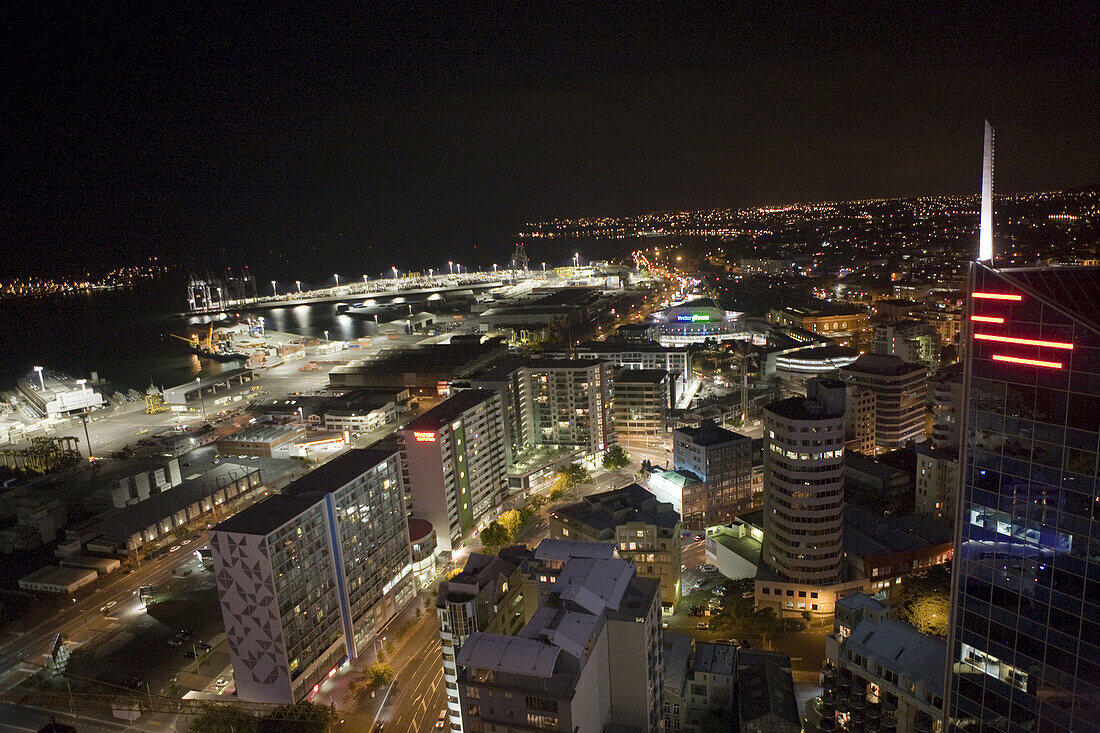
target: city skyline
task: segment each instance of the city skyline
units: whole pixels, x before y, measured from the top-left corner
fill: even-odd
[[[762,10],[747,6],[710,12],[567,9],[559,19],[516,11],[375,9],[322,15],[284,8],[224,15],[156,9],[141,14],[44,10],[15,19],[5,124],[12,168],[7,180],[5,249],[14,252],[51,251],[54,261],[138,260],[151,253],[223,259],[223,251],[257,263],[341,262],[354,258],[386,268],[403,252],[420,251],[426,262],[455,249],[488,265],[527,221],[773,203],[973,192],[976,178],[968,163],[984,117],[995,125],[1003,155],[996,175],[1000,191],[1048,190],[1095,185],[1098,150],[1093,129],[1097,65],[1089,49],[1098,18],[1090,4],[1059,5],[1058,9],[957,7],[949,14],[919,7],[904,11],[869,4],[824,11],[813,7]],[[3,265],[5,270],[50,270],[50,260],[24,256]]]

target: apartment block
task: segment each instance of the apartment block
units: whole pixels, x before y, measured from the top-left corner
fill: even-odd
[[[444,683],[447,690],[449,726],[452,731],[462,731],[462,717],[459,704],[457,654],[472,633],[479,632],[516,636],[527,621],[524,611],[524,579],[519,565],[496,556],[473,553],[468,558],[460,573],[439,585],[436,604],[443,661]]]
[[[826,657],[822,695],[808,702],[806,708],[807,730],[824,731],[842,728],[852,733],[891,731],[895,733],[940,733],[943,729],[942,710],[946,645],[944,640],[923,634],[909,624],[890,618],[884,605],[863,593],[852,593],[837,601],[832,634],[826,637]]]
[[[666,437],[668,424],[669,384],[669,373],[664,370],[642,369],[620,369],[614,376],[615,393],[613,411],[614,423],[618,442],[644,445],[657,443]]]
[[[478,631],[468,637],[457,652],[457,683],[463,731],[550,730],[595,733],[621,729],[651,733],[661,730],[662,690],[660,583],[653,579],[637,577],[633,565],[618,558],[571,557],[563,563],[530,620],[516,636]],[[576,543],[577,547],[598,546],[593,543]]]
[[[955,448],[938,446],[929,444],[923,444],[917,447],[917,465],[915,477],[915,512],[920,516],[946,523],[953,524],[955,520],[959,473],[959,455]]]
[[[685,505],[685,523],[697,527],[728,522],[738,513],[752,506],[752,439],[721,427],[709,420],[704,420],[696,427],[684,426],[673,431],[673,464],[677,471],[688,472],[706,484],[705,503],[693,503],[690,509]]]
[[[610,543],[615,546],[620,557],[633,563],[639,577],[656,579],[660,582],[662,605],[671,612],[678,602],[681,556],[680,531],[681,527],[680,516],[670,504],[659,501],[653,494],[637,483],[622,488],[591,495],[576,503],[557,508],[549,515],[550,538]]]
[[[402,455],[412,513],[431,522],[436,532],[439,551],[447,556],[461,539],[495,514],[507,491],[507,452],[504,431],[503,403],[500,393],[492,390],[473,389],[459,392],[434,408],[409,422],[400,432],[402,439]]]
[[[543,359],[513,359],[477,376],[471,383],[474,388],[494,389],[502,395],[505,412],[505,433],[509,463],[517,463],[525,449],[539,446],[572,447],[589,459],[598,459],[608,447],[616,443],[613,416],[613,365],[609,360]]]
[[[875,354],[864,354],[853,363],[839,370],[840,379],[873,392],[876,400],[876,447],[880,450],[894,450],[912,442],[923,442],[925,438],[925,408],[927,396],[927,380],[926,369],[923,365],[907,362],[896,356]]]
[[[213,565],[239,699],[246,701],[285,704],[311,699],[332,670],[357,657],[375,639],[378,629],[395,616],[415,595],[399,453],[393,449],[360,449],[347,452],[291,484],[281,493],[254,504],[211,529],[210,537]]]

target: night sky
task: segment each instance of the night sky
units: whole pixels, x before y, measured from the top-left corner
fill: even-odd
[[[1003,193],[1095,185],[1100,167],[1098,3],[971,4],[959,9],[954,3],[758,5],[732,2],[733,9],[687,11],[628,3],[591,9],[550,4],[503,9],[457,3],[429,10],[355,4],[318,12],[310,2],[279,10],[265,3],[167,9],[160,3],[41,5],[4,18],[2,243],[11,254],[0,263],[0,276],[59,273],[94,263],[123,265],[150,254],[252,267],[261,276],[290,279],[434,266],[452,259],[473,263],[505,262],[523,222],[552,218],[868,197],[977,192],[983,117],[997,127],[996,188]],[[567,259],[564,252],[531,252],[533,259]]]

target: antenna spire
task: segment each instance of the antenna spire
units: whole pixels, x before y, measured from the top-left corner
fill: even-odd
[[[983,168],[981,196],[979,247],[978,260],[992,263],[993,255],[993,233],[992,188],[993,166],[993,127],[985,120],[984,132]]]

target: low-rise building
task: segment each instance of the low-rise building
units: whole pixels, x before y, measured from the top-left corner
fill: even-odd
[[[283,425],[257,424],[242,429],[231,434],[220,437],[215,443],[220,453],[227,455],[271,457],[278,455],[289,457],[293,443],[306,436],[306,430],[303,426],[288,424]]]
[[[634,566],[622,559],[574,557],[564,563],[533,615],[517,635],[476,631],[468,637],[456,654],[457,686],[462,730],[555,730],[597,733],[616,729],[652,733],[662,730],[662,664],[660,584],[654,578],[637,578]]]
[[[953,533],[946,525],[916,516],[886,517],[850,503],[845,509],[843,543],[845,559],[854,574],[868,579],[870,592],[885,596],[898,588],[902,579],[950,561],[953,555]]]
[[[576,503],[560,507],[550,512],[550,538],[609,543],[617,548],[619,556],[635,564],[639,577],[657,579],[661,585],[661,603],[671,610],[678,604],[681,557],[680,517],[670,504],[659,501],[653,494],[637,483],[622,488],[591,495]]]
[[[51,566],[45,566],[21,578],[18,582],[19,587],[25,590],[69,594],[85,586],[95,582],[99,574],[93,569]]]
[[[946,644],[943,639],[921,634],[915,627],[889,617],[885,606],[866,595],[855,593],[838,600],[832,633],[826,639],[826,660],[822,695],[807,702],[806,710],[807,730],[822,732],[841,729],[854,733],[889,730],[898,733],[940,733],[943,729],[943,693]]]

